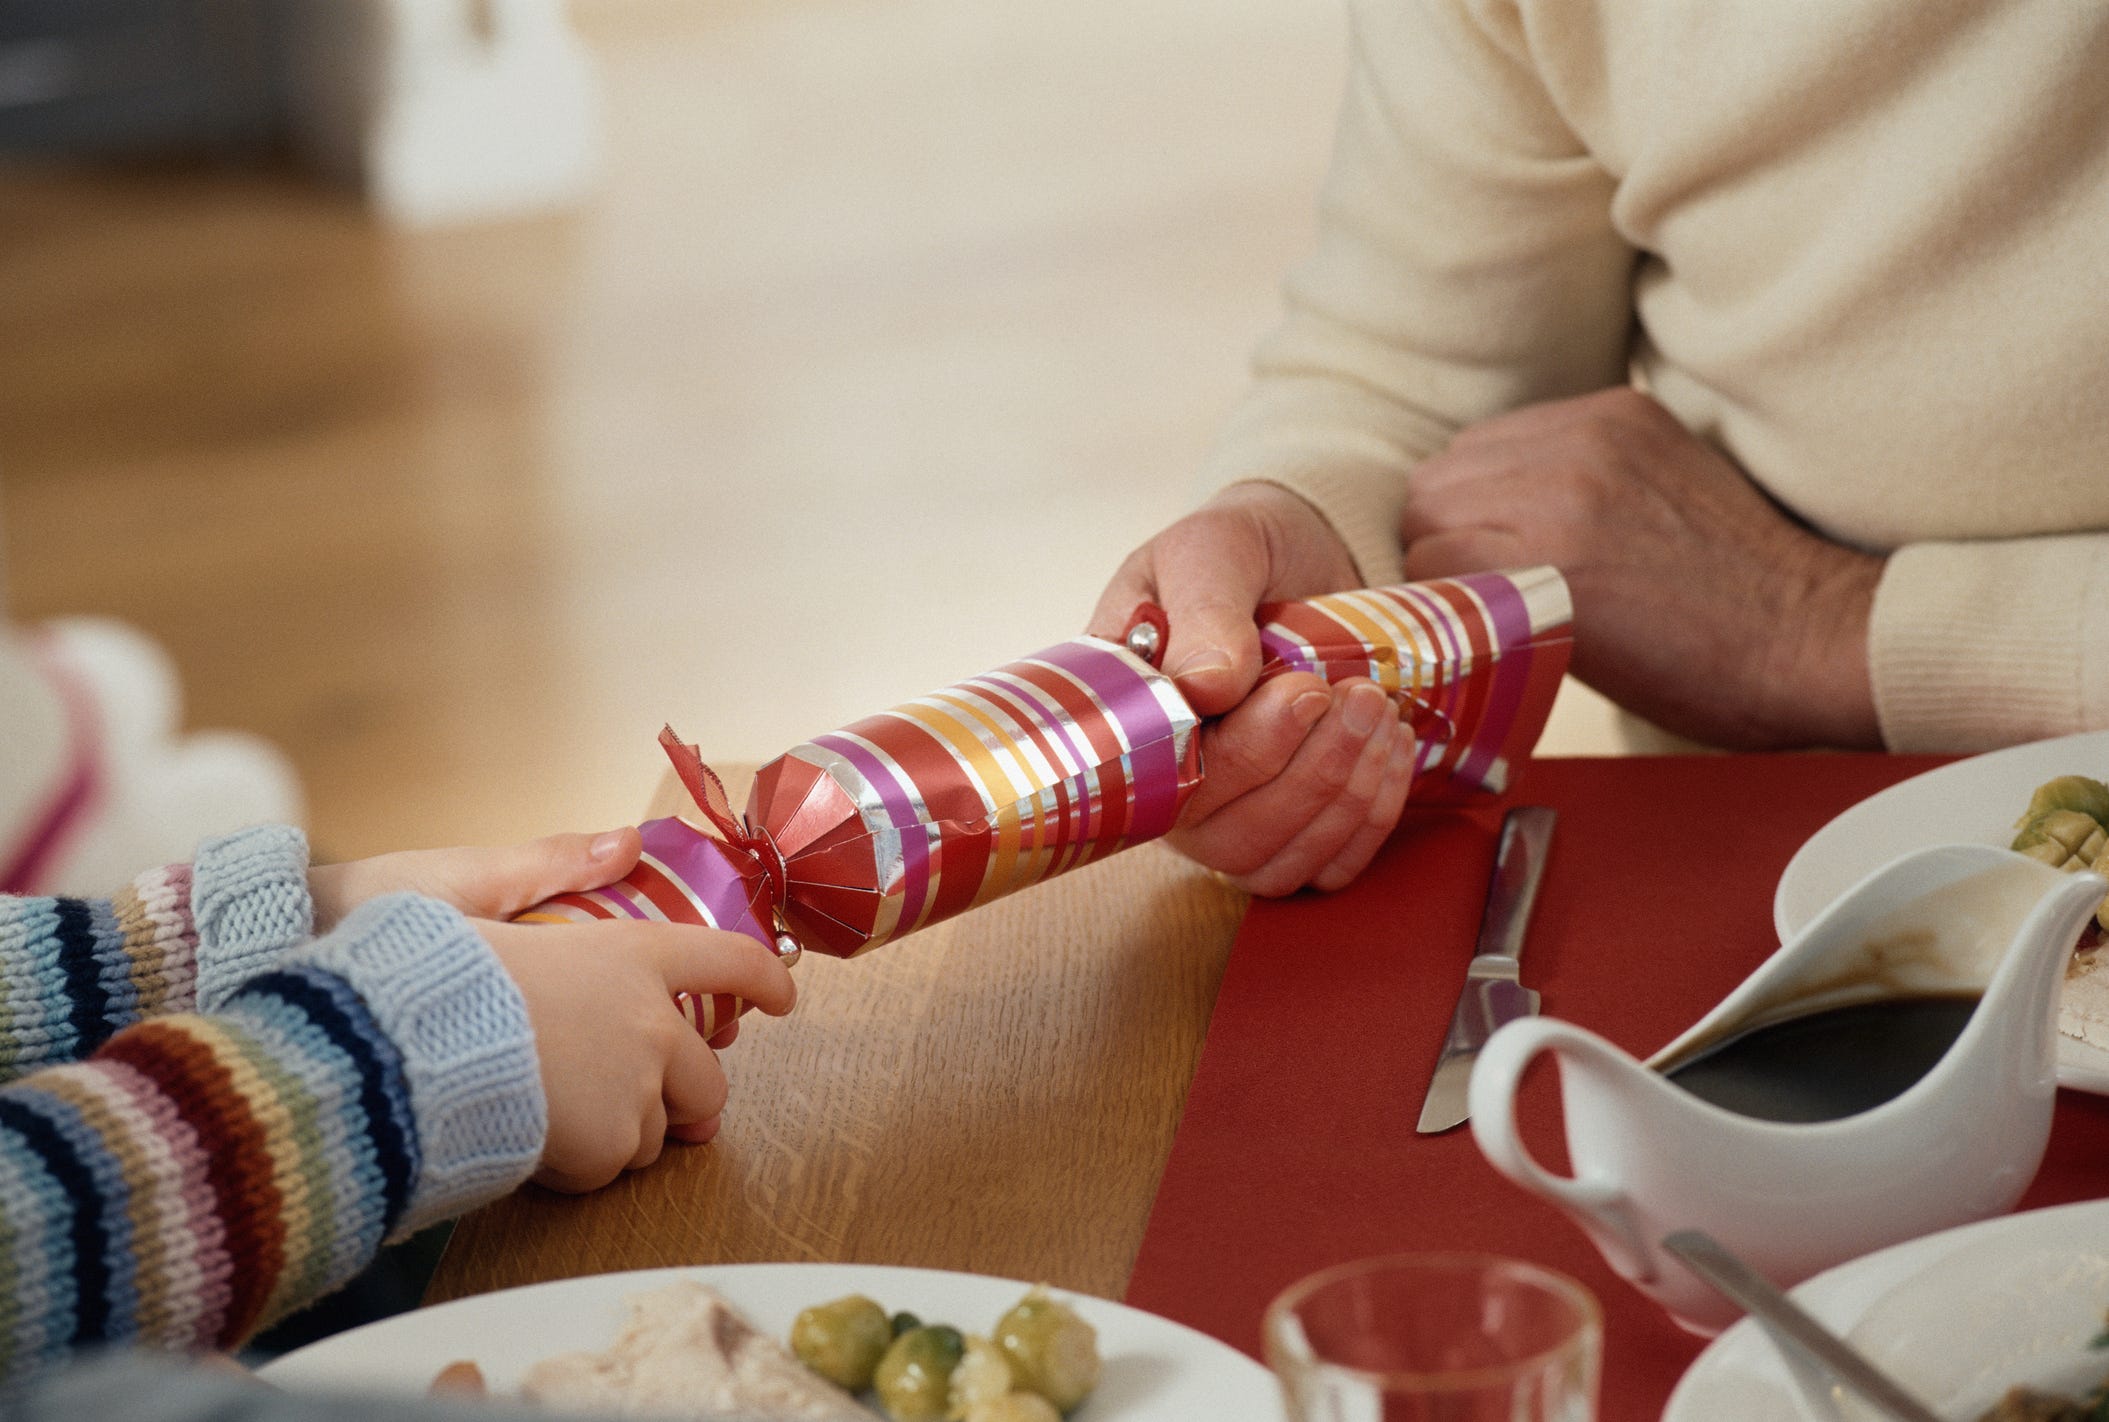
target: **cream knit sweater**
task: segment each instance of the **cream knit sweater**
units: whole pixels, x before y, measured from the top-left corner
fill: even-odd
[[[1397,577],[1396,517],[1410,469],[1461,427],[1515,407],[1636,379],[1793,514],[1830,539],[1890,555],[1875,601],[1869,653],[1884,737],[1895,750],[1967,750],[2109,725],[2109,5],[2083,0],[1355,0],[1350,82],[1316,250],[1289,278],[1287,319],[1258,352],[1256,385],[1234,415],[1208,471],[1210,485],[1260,478],[1293,488],[1325,512],[1372,583]]]

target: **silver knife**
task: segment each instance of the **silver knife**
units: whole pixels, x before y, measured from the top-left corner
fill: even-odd
[[[1471,1069],[1483,1045],[1496,1029],[1514,1019],[1538,1012],[1540,994],[1519,984],[1519,956],[1549,849],[1556,813],[1550,807],[1522,806],[1509,810],[1503,821],[1476,948],[1417,1124],[1420,1134],[1450,1130],[1468,1119],[1467,1091]]]

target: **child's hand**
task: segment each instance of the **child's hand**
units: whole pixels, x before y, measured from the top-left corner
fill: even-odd
[[[743,934],[645,920],[584,925],[483,923],[477,925],[521,990],[534,1032],[549,1115],[549,1133],[536,1181],[569,1193],[590,1190],[657,1159],[668,1137],[699,1143],[716,1134],[728,1087],[716,1056],[672,1001],[676,992],[735,994],[773,1016],[790,1012],[796,996],[790,973],[771,950]]]
[[[441,849],[399,852],[310,870],[309,881],[315,909],[315,933],[327,933],[350,910],[368,899],[400,890],[417,893],[445,902],[474,918],[506,919],[559,893],[588,891],[619,880],[637,865],[642,843],[633,827],[596,835],[564,834],[506,847]]]

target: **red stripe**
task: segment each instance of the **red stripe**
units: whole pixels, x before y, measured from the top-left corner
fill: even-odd
[[[1011,670],[1058,704],[1071,720],[1067,729],[1073,734],[1082,733],[1094,762],[1079,789],[1086,798],[1084,829],[1091,840],[1109,844],[1121,841],[1131,820],[1132,798],[1119,764],[1123,752],[1104,712],[1077,684],[1052,669],[1022,663]],[[1088,821],[1094,812],[1101,820],[1094,828]]]
[[[1054,853],[1050,858],[1048,874],[1057,874],[1071,867],[1084,846],[1085,801],[1071,798],[1071,781],[1057,780],[1052,787],[1055,803],[1052,819]]]
[[[1455,709],[1450,713],[1454,729],[1453,739],[1442,760],[1447,767],[1460,763],[1466,750],[1474,744],[1487,707],[1494,673],[1491,655],[1491,630],[1478,603],[1459,585],[1447,579],[1429,583],[1431,591],[1453,607],[1470,648],[1470,664],[1476,673],[1466,677],[1456,676],[1454,667],[1446,690]]]
[[[1454,654],[1450,649],[1443,629],[1416,601],[1400,593],[1386,589],[1385,598],[1418,628],[1438,668],[1448,668],[1434,677],[1432,686],[1427,693],[1408,684],[1408,660],[1402,647],[1399,659],[1401,696],[1412,703],[1406,718],[1418,741],[1443,740],[1442,750],[1423,765],[1421,773],[1428,776],[1458,761],[1468,746],[1445,707],[1455,702]]]
[[[597,919],[612,919],[617,917],[616,912],[598,901],[576,893],[566,892],[545,901],[542,907],[560,906],[579,910]]]
[[[746,1004],[735,996],[724,994],[715,994],[702,997],[686,992],[676,994],[676,1002],[682,1013],[700,1035],[707,1039],[732,1022],[746,1010]]]
[[[1119,758],[1123,750],[1111,718],[1087,690],[1058,669],[1031,663],[1019,663],[1005,669],[1055,701],[1068,716],[1070,723],[1065,728],[1073,735],[1080,733],[1087,742],[1092,755],[1099,764]]]
[[[641,863],[622,881],[625,885],[645,898],[661,911],[670,922],[694,925],[702,925],[703,919],[696,907],[664,873],[650,863]]]
[[[924,822],[975,822],[988,814],[980,781],[943,736],[924,723],[908,716],[885,714],[863,722],[853,731],[888,756],[921,796]]]
[[[1019,818],[1011,807],[1004,807],[977,832],[964,832],[963,826],[941,835],[933,846],[938,872],[922,921],[927,924],[942,920],[977,904],[992,866],[999,830],[1008,825],[1019,848],[1013,852],[1013,873],[1023,858],[1023,846]]]
[[[1089,805],[1072,802],[1068,791],[1074,783],[1063,771],[1065,758],[1056,741],[1031,710],[1026,709],[1026,698],[1014,689],[982,678],[968,685],[985,694],[983,704],[1006,725],[1014,741],[1022,737],[1041,752],[1055,778],[1051,782],[1056,802],[1055,814],[1035,822],[1033,833],[1026,843],[1034,849],[1051,850],[1048,873],[1056,873],[1067,866],[1064,849],[1081,839],[1088,821]],[[1081,774],[1088,776],[1092,767],[1084,766]],[[1081,812],[1072,817],[1072,807]]]

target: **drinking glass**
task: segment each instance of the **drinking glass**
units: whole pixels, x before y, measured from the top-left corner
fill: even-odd
[[[1595,1414],[1601,1355],[1601,1311],[1595,1298],[1572,1278],[1527,1262],[1489,1254],[1401,1254],[1362,1260],[1319,1271],[1286,1289],[1269,1307],[1265,1321],[1267,1359],[1281,1382],[1291,1422],[1591,1422]]]

